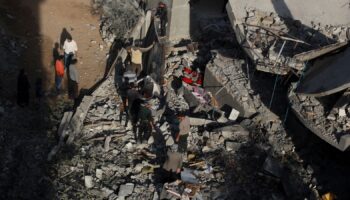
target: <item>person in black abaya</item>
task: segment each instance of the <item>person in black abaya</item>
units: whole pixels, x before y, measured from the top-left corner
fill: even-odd
[[[24,69],[21,69],[21,70],[18,77],[17,84],[17,104],[22,107],[30,105],[29,104],[29,94],[30,84],[26,73]]]

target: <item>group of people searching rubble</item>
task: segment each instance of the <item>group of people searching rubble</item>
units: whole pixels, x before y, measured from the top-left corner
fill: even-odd
[[[126,127],[133,132],[135,141],[139,144],[148,142],[152,140],[157,140],[156,137],[164,137],[161,130],[156,122],[157,112],[158,111],[152,100],[157,99],[165,101],[167,90],[166,83],[163,88],[157,84],[151,76],[146,75],[146,71],[143,65],[142,60],[143,54],[152,50],[156,43],[154,42],[148,46],[144,47],[141,40],[136,40],[126,48],[127,55],[124,61],[119,56],[116,72],[120,78],[116,82],[117,89],[122,101],[119,107],[120,111],[119,121]],[[171,184],[181,180],[182,165],[184,158],[186,161],[187,155],[188,137],[191,130],[190,123],[190,119],[187,115],[187,111],[178,110],[173,114],[177,117],[173,117],[175,127],[172,127],[172,142],[166,144],[167,148],[164,152],[163,156],[165,159],[157,174],[159,182],[164,184],[162,192],[160,194],[160,199],[170,199],[172,194],[168,192]],[[203,76],[200,70],[193,70],[188,64],[184,58],[179,69],[181,72],[179,79],[180,83],[196,86],[202,86]],[[156,13],[161,16],[166,14],[166,4],[160,3]],[[161,23],[161,35],[165,35],[165,25]],[[214,106],[218,103],[209,96],[210,102]],[[203,107],[197,109],[203,110]]]

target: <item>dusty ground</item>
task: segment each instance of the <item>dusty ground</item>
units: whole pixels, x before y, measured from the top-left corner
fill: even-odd
[[[78,55],[79,63],[77,67],[80,74],[80,82],[79,87],[86,89],[91,87],[96,81],[102,77],[105,69],[105,59],[109,48],[102,42],[99,32],[99,16],[90,14],[90,0],[14,0],[9,1],[5,0],[0,0],[0,8],[2,12],[2,16],[0,20],[2,25],[15,36],[19,38],[26,46],[19,59],[18,66],[27,69],[32,87],[37,77],[41,77],[44,81],[45,90],[49,92],[53,90],[54,86],[54,78],[53,57],[52,53],[55,42],[60,42],[62,29],[66,28],[78,45]],[[11,99],[15,98],[15,93],[16,77],[2,77],[3,87],[6,91],[6,96]]]

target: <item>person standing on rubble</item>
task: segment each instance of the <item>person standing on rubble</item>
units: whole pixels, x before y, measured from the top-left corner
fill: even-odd
[[[143,103],[141,106],[140,111],[138,115],[139,124],[138,131],[138,138],[141,144],[144,140],[148,141],[149,137],[151,136],[152,130],[154,126],[154,121],[153,119],[150,105],[147,103]]]
[[[188,117],[183,113],[182,112],[178,114],[179,126],[179,131],[176,135],[175,140],[178,145],[178,151],[181,153],[187,153],[187,139],[190,132],[190,121]]]
[[[129,78],[127,77],[126,76],[124,80],[118,89],[119,90],[119,94],[121,98],[122,102],[122,105],[118,106],[120,107],[120,113],[119,118],[120,124],[122,121],[122,116],[125,111],[126,118],[125,121],[125,127],[127,126],[129,117],[128,115],[127,98],[127,93],[130,88],[131,90],[129,83]]]
[[[134,42],[134,46],[128,48],[128,56],[130,59],[131,64],[130,66],[132,71],[139,77],[140,74],[143,69],[142,64],[142,57],[143,53],[145,53],[151,50],[153,47],[155,43],[154,41],[150,46],[149,46],[145,48],[141,48],[142,42],[141,40],[137,40]]]
[[[166,34],[166,26],[168,19],[167,9],[166,4],[162,3],[164,2],[159,2],[159,4],[155,15],[160,18],[160,27],[161,35],[159,36],[165,36]]]
[[[132,82],[129,84],[129,88],[127,91],[126,107],[128,108],[128,116],[131,121],[133,131],[135,140],[137,140],[137,129],[136,125],[138,121],[138,113],[140,109],[141,99],[141,95],[140,95],[134,82]]]
[[[74,100],[76,101],[79,95],[79,85],[78,87],[79,79],[79,75],[77,70],[76,65],[78,62],[78,60],[76,59],[72,59],[72,60],[69,67],[68,74],[69,72],[68,83],[68,90],[69,98]]]
[[[162,180],[160,181],[163,183],[169,183],[174,181],[178,179],[180,179],[180,175],[182,167],[182,155],[178,150],[178,145],[174,144],[168,149],[166,159],[162,167],[162,171],[161,175]]]

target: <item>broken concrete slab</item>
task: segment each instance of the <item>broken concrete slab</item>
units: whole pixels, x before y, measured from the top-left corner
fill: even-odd
[[[134,184],[132,183],[127,183],[125,184],[120,186],[119,189],[118,196],[120,197],[124,197],[128,196],[133,193],[134,188]]]
[[[200,126],[207,125],[211,123],[213,123],[217,122],[212,120],[199,118],[189,117],[190,121],[190,125],[193,126]]]
[[[317,24],[318,23],[334,25],[350,25],[350,13],[347,6],[342,6],[350,3],[346,0],[338,0],[334,2],[331,2],[327,0],[310,0],[306,1],[300,0],[294,0],[274,1],[262,2],[258,0],[248,0],[244,1],[236,0],[229,0],[229,6],[227,6],[228,12],[234,13],[237,20],[243,19],[246,16],[245,12],[246,8],[257,8],[265,12],[277,12],[280,16],[293,19],[300,20],[304,24],[305,24],[311,27],[313,23]]]
[[[85,96],[82,101],[78,108],[77,108],[75,113],[70,122],[68,128],[69,136],[66,142],[67,144],[71,144],[74,140],[75,138],[81,131],[83,124],[84,121],[88,111],[95,97],[93,96]]]
[[[350,79],[348,75],[350,71],[348,64],[350,61],[350,48],[348,48],[340,53],[328,56],[318,60],[314,63],[313,67],[308,69],[296,90],[297,93],[317,97],[329,95],[346,89],[350,87]]]

